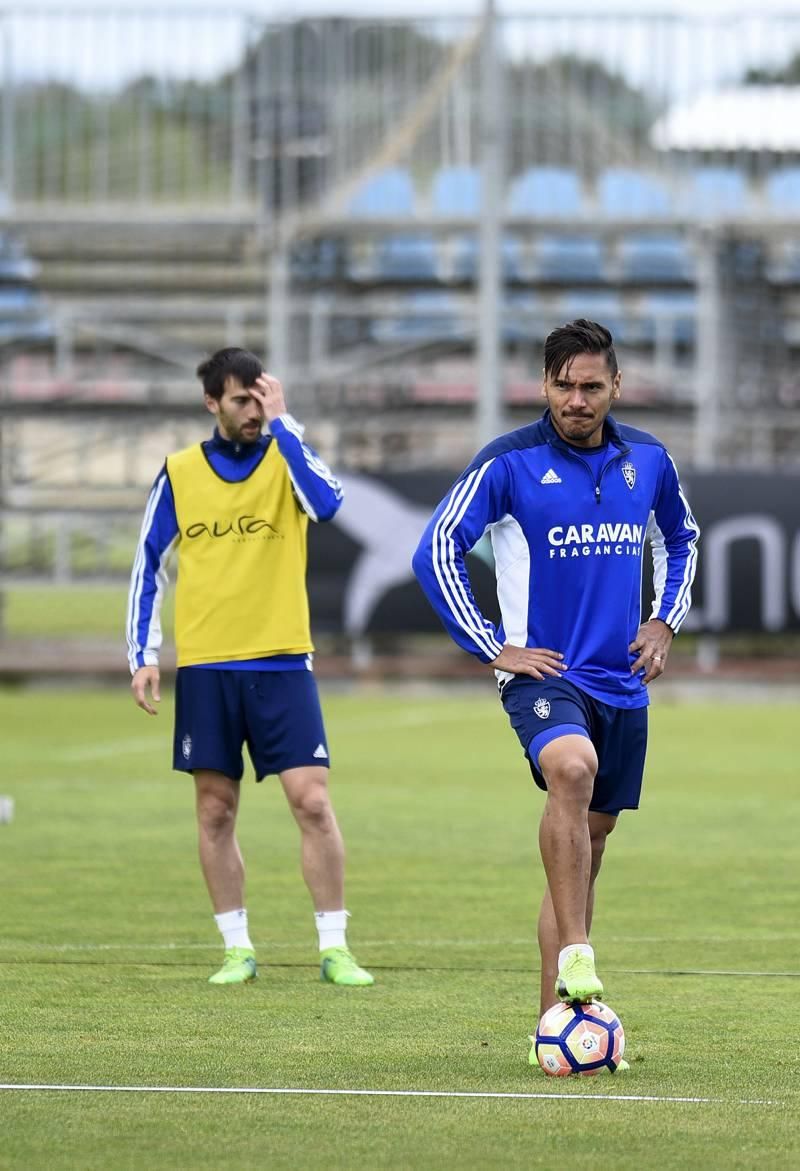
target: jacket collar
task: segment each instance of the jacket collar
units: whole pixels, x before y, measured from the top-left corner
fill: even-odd
[[[235,460],[248,460],[258,453],[263,453],[270,439],[269,435],[261,435],[255,443],[238,443],[227,439],[221,436],[218,427],[215,427],[212,437],[204,444],[208,452],[215,452]]]

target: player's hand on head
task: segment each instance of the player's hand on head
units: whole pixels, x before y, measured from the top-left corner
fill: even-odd
[[[640,671],[644,670],[643,682],[647,684],[663,674],[674,635],[670,627],[660,619],[652,619],[640,626],[636,639],[629,645],[629,652],[637,656],[631,666],[631,674],[635,675]]]
[[[262,407],[266,421],[270,422],[281,415],[287,413],[287,409],[281,381],[263,371],[249,391]]]
[[[501,652],[491,664],[493,668],[516,674],[528,674],[542,681],[546,676],[559,677],[567,667],[561,653],[547,648],[527,648],[506,644]]]
[[[134,699],[137,705],[148,714],[157,715],[157,711],[148,700],[147,694],[148,690],[153,703],[160,703],[160,673],[158,667],[152,666],[143,666],[136,671],[132,678],[131,687]]]

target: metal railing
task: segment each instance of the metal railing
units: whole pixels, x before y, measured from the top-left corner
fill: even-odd
[[[436,172],[475,165],[479,149],[478,20],[461,18],[414,20],[315,19],[275,24],[241,10],[167,9],[54,10],[34,4],[0,11],[0,168],[6,205],[215,205],[267,209],[268,214],[305,204],[344,209],[360,182],[378,171],[399,167],[410,176],[415,215],[431,214]],[[574,171],[584,213],[596,214],[616,198],[612,187],[597,188],[597,180],[607,168],[630,169],[666,185],[667,194],[683,191],[695,166],[722,168],[704,192],[711,213],[731,211],[732,201],[760,202],[772,172],[800,162],[797,97],[788,84],[799,75],[800,13],[751,12],[674,15],[544,13],[501,18],[498,40],[506,99],[505,173],[516,177],[533,165]],[[656,197],[640,185],[643,215]],[[737,172],[746,180],[743,192],[735,191]],[[778,202],[792,188],[776,187]]]

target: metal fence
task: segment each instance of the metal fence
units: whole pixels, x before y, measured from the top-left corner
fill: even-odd
[[[33,4],[0,12],[0,158],[6,203],[104,205],[208,204],[276,209],[306,203],[344,206],[358,179],[378,168],[401,166],[410,175],[417,214],[435,210],[437,171],[474,165],[479,155],[478,19],[316,19],[279,23],[232,10],[121,9],[56,11]],[[499,37],[506,108],[505,169],[510,180],[532,166],[573,169],[580,185],[581,210],[591,214],[615,203],[614,185],[597,186],[607,168],[630,169],[682,188],[696,165],[726,169],[693,194],[712,212],[793,201],[797,179],[782,173],[800,160],[800,109],[793,83],[800,80],[800,13],[700,13],[683,15],[609,15],[591,12],[502,17]],[[638,184],[643,207],[652,194]]]

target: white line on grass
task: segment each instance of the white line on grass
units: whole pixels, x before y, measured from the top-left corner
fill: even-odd
[[[572,1100],[582,1102],[587,1100],[693,1104],[779,1105],[778,1101],[757,1099],[730,1100],[721,1098],[615,1094],[592,1094],[456,1091],[304,1088],[219,1087],[163,1086],[126,1086],[67,1084],[0,1084],[0,1091],[45,1092],[149,1093],[242,1095],[249,1094],[266,1095],[392,1097],[531,1100]]]

